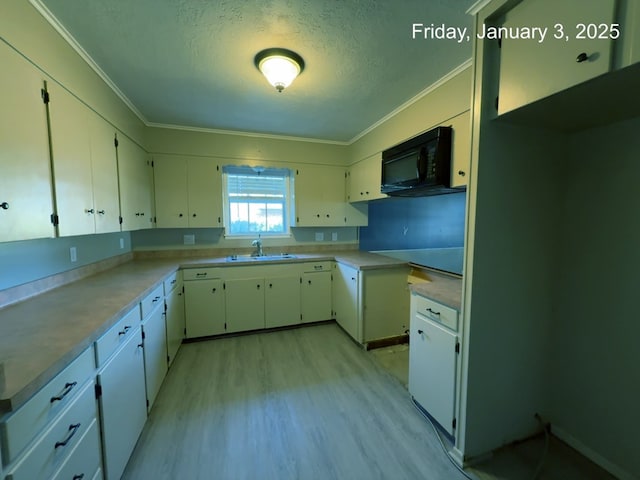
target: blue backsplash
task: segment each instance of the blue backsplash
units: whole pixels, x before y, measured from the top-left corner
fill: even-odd
[[[464,229],[466,198],[466,192],[424,197],[392,197],[370,202],[368,209],[368,226],[360,228],[360,250],[366,251],[460,247],[464,246]]]

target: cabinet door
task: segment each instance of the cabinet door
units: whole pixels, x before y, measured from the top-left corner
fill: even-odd
[[[189,227],[217,227],[222,226],[222,209],[221,174],[219,166],[213,159],[192,157],[187,160],[187,183],[188,187]]]
[[[409,391],[418,403],[449,433],[453,435],[453,424],[455,405],[456,348],[457,336],[447,329],[415,313],[411,320],[410,340],[409,385]]]
[[[264,304],[265,300],[264,289],[264,278],[249,278],[245,279],[225,280],[225,289],[226,329],[228,333],[261,329],[265,328]]]
[[[167,351],[169,367],[172,364],[185,336],[185,331],[186,327],[185,322],[184,299],[183,287],[179,284],[165,299],[167,308],[166,313]]]
[[[327,320],[332,318],[332,294],[331,271],[317,272],[304,273],[302,276],[301,291],[301,309],[302,317],[301,321],[304,323]]]
[[[50,118],[51,143],[57,212],[59,217],[59,224],[58,228],[60,236],[71,236],[95,233],[95,210],[93,200],[89,123],[89,111],[82,103],[61,87],[51,82],[48,86],[50,98],[49,108]]]
[[[154,160],[154,180],[156,211],[156,227],[161,228],[183,228],[189,226],[188,209],[187,163],[184,158],[173,156],[156,156]]]
[[[315,165],[304,165],[299,168],[295,179],[296,215],[296,226],[344,226],[344,214],[346,171],[342,168],[338,167]]]
[[[151,409],[168,369],[167,352],[167,342],[163,303],[161,303],[152,311],[142,323],[144,351],[145,378],[147,405],[147,410]]]
[[[359,272],[355,269],[342,264],[337,263],[334,265],[333,288],[333,307],[336,321],[349,335],[357,341],[361,343],[361,336],[359,332]]]
[[[410,295],[407,284],[408,268],[382,268],[380,269],[372,269],[363,271],[361,276],[362,288],[361,302],[362,306],[362,339],[363,343],[385,338],[403,335],[407,329],[410,316],[409,305]]]
[[[0,164],[3,170],[0,179],[0,242],[49,237],[55,235],[50,216],[53,212],[46,109],[41,97],[41,90],[44,84],[42,74],[4,43],[0,41],[0,92],[0,146]]]
[[[380,151],[379,153],[360,161],[351,166],[349,173],[349,187],[347,197],[349,202],[356,202],[372,200],[388,197],[386,194],[381,193],[381,167],[382,157]]]
[[[299,275],[289,276],[273,277],[265,279],[265,327],[270,328],[296,324],[300,323],[301,318],[300,291],[300,279]]]
[[[145,423],[147,414],[146,403],[144,363],[140,330],[136,329],[129,339],[98,373],[98,382],[101,386],[102,393],[100,400],[101,423],[103,444],[103,454],[106,480],[116,480],[120,478]]]
[[[521,28],[525,26],[548,27],[547,37],[543,41],[516,39],[503,39],[501,45],[498,113],[502,114],[558,92],[610,71],[613,39],[589,39],[590,33],[585,31],[585,38],[581,39],[575,38],[580,31],[575,26],[580,23],[593,26],[604,24],[610,25],[614,18],[615,0],[603,0],[588,2],[580,0],[566,0],[560,3],[554,0],[524,0],[505,15],[504,27]],[[553,38],[558,32],[554,25],[563,25],[563,39]],[[582,53],[589,56],[585,61],[577,61]]]
[[[117,157],[118,161],[118,173],[120,192],[120,208],[122,219],[122,231],[128,231],[148,228],[152,227],[152,218],[151,171],[147,156],[143,149],[123,135],[118,135]]]
[[[91,163],[93,194],[95,213],[95,233],[104,233],[120,231],[119,215],[120,217],[116,150],[115,145],[115,129],[107,122],[92,111],[88,111],[90,132]]]
[[[451,177],[451,187],[459,187],[467,185],[470,165],[471,152],[470,135],[471,125],[470,110],[453,118],[450,124],[452,128],[452,154]]]
[[[209,279],[207,280],[201,280],[185,282],[185,308],[186,338],[194,338],[225,333],[225,301],[223,287],[223,283],[221,279]]]

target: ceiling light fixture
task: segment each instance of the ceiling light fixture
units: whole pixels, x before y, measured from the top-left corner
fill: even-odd
[[[304,60],[296,53],[287,49],[279,48],[270,48],[261,51],[255,56],[254,61],[256,66],[268,80],[270,84],[274,86],[278,92],[281,92],[292,83],[295,78],[304,70]]]

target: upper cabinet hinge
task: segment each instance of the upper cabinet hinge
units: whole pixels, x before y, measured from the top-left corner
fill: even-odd
[[[496,96],[495,103],[495,109],[498,110],[499,106],[499,96]]]
[[[223,290],[226,290],[226,283],[223,282]]]
[[[456,342],[455,347],[455,353],[460,353],[460,343],[458,342]]]
[[[121,216],[119,216],[119,224],[122,225],[123,221],[123,217]]]
[[[153,159],[150,163],[151,167],[154,168],[154,162]]]
[[[146,337],[145,332],[143,331],[141,333],[143,341]]]
[[[117,137],[114,136],[114,144],[115,148],[118,148],[119,144],[119,142],[117,138]]]
[[[95,394],[95,398],[98,399],[102,396],[102,388],[100,384],[95,384],[94,387]]]
[[[457,424],[456,418],[453,418],[452,423],[452,429],[455,429]]]
[[[50,217],[51,222],[53,225],[54,226],[58,226],[59,224],[59,218],[57,214],[53,213],[52,213]]]
[[[43,101],[44,104],[48,104],[50,100],[50,97],[48,91],[44,89],[41,89],[41,97]]]
[[[219,171],[219,165],[217,165],[216,168],[217,171]]]

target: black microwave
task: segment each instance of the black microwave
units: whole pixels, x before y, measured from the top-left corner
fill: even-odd
[[[381,192],[393,196],[424,196],[450,192],[452,140],[452,128],[447,126],[440,126],[386,150],[382,154],[382,165]]]

